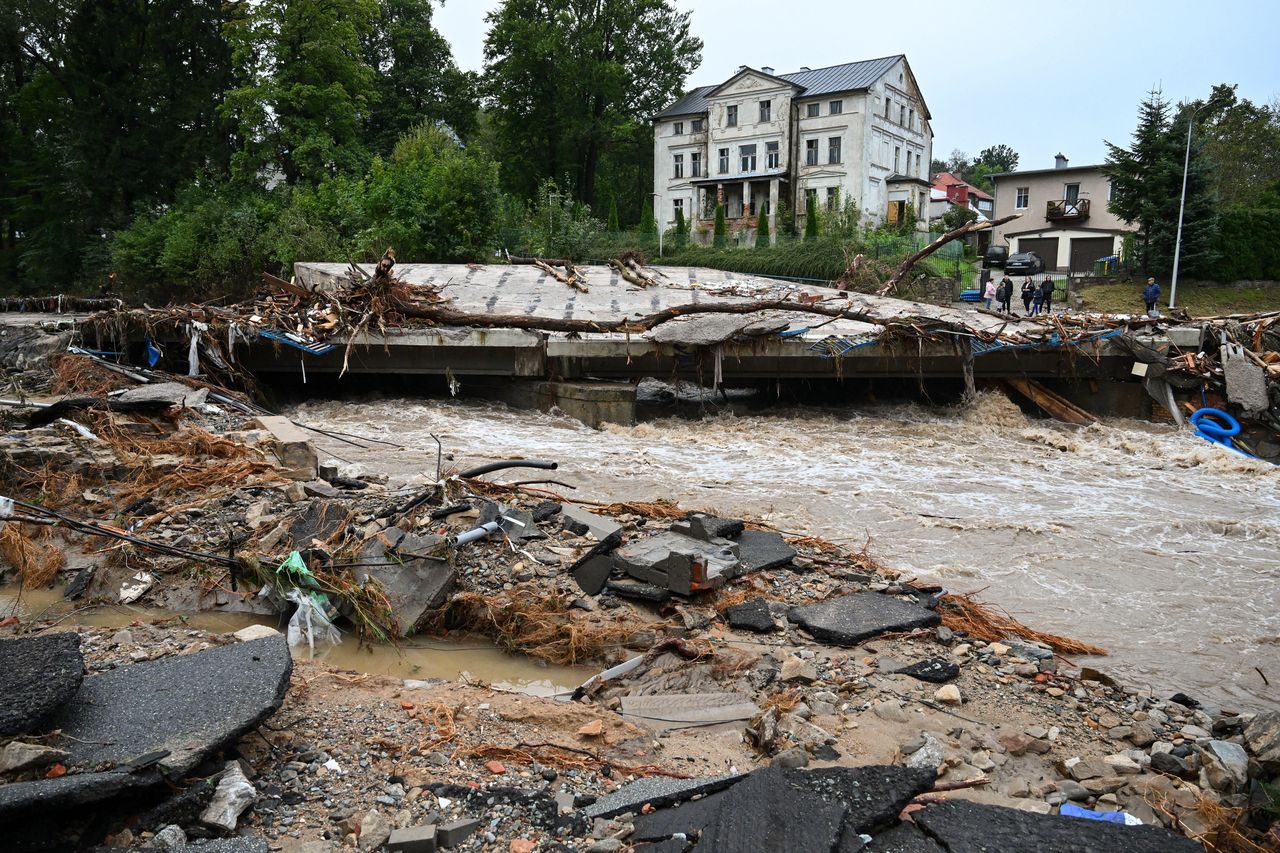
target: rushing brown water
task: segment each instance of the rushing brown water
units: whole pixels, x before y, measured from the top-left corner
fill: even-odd
[[[336,646],[318,646],[314,657],[338,668],[408,679],[430,679],[482,681],[500,689],[540,695],[551,695],[571,691],[594,673],[596,669],[553,666],[522,656],[508,654],[479,640],[456,644],[409,639],[398,648],[386,645],[362,646],[349,637]],[[138,619],[148,623],[175,619],[179,614],[154,608],[134,606],[104,606],[78,611],[62,599],[61,589],[20,590],[15,586],[0,587],[0,618],[12,615],[63,618],[62,626],[126,627]],[[274,619],[243,614],[202,612],[181,615],[186,626],[219,633],[233,632],[252,624],[264,624],[283,629]],[[307,649],[294,649],[294,656],[307,656]]]
[[[748,415],[727,411],[695,419],[670,417],[596,431],[570,418],[482,403],[396,399],[306,403],[290,413],[307,423],[381,438],[404,446],[361,450],[326,439],[319,442],[365,470],[387,474],[393,483],[430,482],[435,472],[435,433],[459,463],[523,456],[555,459],[562,467],[553,476],[579,487],[573,496],[594,500],[673,498],[688,507],[760,517],[784,529],[812,533],[859,548],[870,536],[873,552],[889,565],[940,581],[954,591],[976,591],[1035,627],[1107,646],[1112,655],[1091,663],[1165,695],[1175,690],[1242,710],[1280,704],[1280,468],[1217,448],[1169,427],[1127,420],[1081,429],[1027,418],[1003,396],[986,395],[966,410],[938,410],[910,404],[820,410],[791,409]],[[1276,686],[1266,687],[1255,666]]]

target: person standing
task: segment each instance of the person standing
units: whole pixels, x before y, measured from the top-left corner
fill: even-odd
[[[1030,277],[1025,278],[1021,288],[1021,295],[1024,306],[1024,313],[1030,316],[1033,299],[1036,289]]]
[[[984,294],[985,304],[987,309],[991,309],[994,298],[995,299],[997,291],[997,286],[994,279],[988,279],[985,286]]]
[[[1038,287],[1032,284],[1032,303],[1029,316],[1035,316],[1041,313],[1044,296],[1044,291],[1043,287]]]
[[[1050,313],[1052,305],[1054,282],[1047,274],[1040,286],[1042,307],[1044,313]]]
[[[1156,305],[1161,295],[1161,287],[1156,281],[1154,277],[1148,277],[1147,284],[1142,293],[1142,297],[1145,304],[1147,316],[1152,317],[1158,316]]]
[[[1012,295],[1014,287],[1013,283],[1006,272],[1002,279],[1000,286],[1002,291],[1000,299],[1001,303],[1002,311],[1007,314],[1012,314],[1011,305]]]

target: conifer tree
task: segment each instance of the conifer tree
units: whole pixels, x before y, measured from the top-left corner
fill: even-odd
[[[724,248],[727,243],[727,227],[723,203],[718,202],[716,206],[713,245],[716,248]]]
[[[758,221],[755,244],[757,248],[766,248],[770,246],[770,236],[768,203],[766,202],[761,206],[761,210],[758,216]]]

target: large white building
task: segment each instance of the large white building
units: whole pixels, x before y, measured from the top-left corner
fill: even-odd
[[[778,75],[769,66],[758,69],[743,66],[722,84],[694,89],[654,117],[654,214],[664,228],[671,226],[679,209],[695,236],[708,234],[718,200],[724,204],[731,231],[754,232],[761,209],[768,210],[771,235],[778,234],[776,215],[780,199],[795,213],[799,228],[812,207],[852,204],[863,222],[896,222],[909,215],[922,229],[927,223],[933,134],[927,107],[904,54]]]

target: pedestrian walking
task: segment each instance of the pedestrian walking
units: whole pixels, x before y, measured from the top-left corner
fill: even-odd
[[[1024,313],[1030,316],[1033,299],[1036,289],[1030,277],[1025,278],[1021,288],[1021,295],[1024,306]]]
[[[1156,281],[1154,277],[1148,277],[1147,284],[1142,293],[1142,297],[1145,304],[1146,312],[1149,317],[1154,317],[1158,316],[1156,305],[1161,295],[1161,287]]]
[[[993,301],[996,297],[997,291],[997,285],[994,279],[989,279],[986,283],[984,293],[985,304],[987,309],[991,309]]]
[[[1042,307],[1044,313],[1051,313],[1054,286],[1054,282],[1047,274],[1040,286]]]
[[[1002,311],[1007,314],[1012,314],[1011,304],[1014,285],[1007,273],[1003,277],[1000,286],[1002,293],[1000,298]]]

